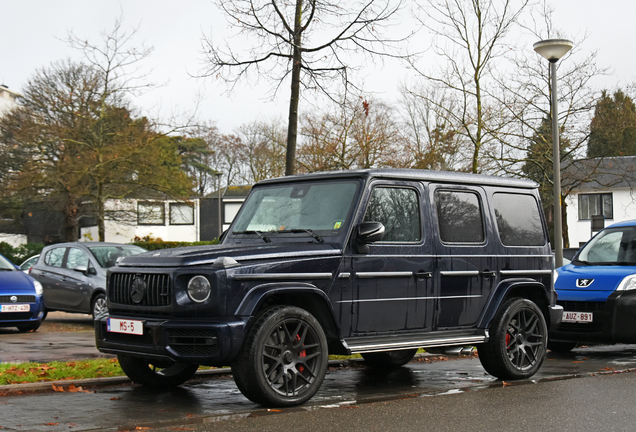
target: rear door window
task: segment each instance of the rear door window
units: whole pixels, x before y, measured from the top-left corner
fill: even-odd
[[[66,249],[66,248],[62,247],[58,247],[60,248],[55,248],[48,251],[45,257],[44,261],[46,265],[54,267],[61,267]]]
[[[477,193],[465,191],[445,190],[437,190],[435,193],[435,201],[439,230],[440,240],[444,243],[452,243],[475,244],[483,243],[485,240],[483,213],[481,202]]]

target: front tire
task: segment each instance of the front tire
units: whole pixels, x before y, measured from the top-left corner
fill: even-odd
[[[27,332],[36,331],[40,326],[41,325],[41,321],[36,321],[38,322],[30,322],[32,323],[18,325],[17,328],[20,332]]]
[[[362,353],[361,355],[367,364],[373,367],[386,367],[390,368],[399,367],[410,362],[416,353],[418,349],[407,349],[405,350],[401,350],[381,352]]]
[[[232,365],[233,375],[238,388],[251,401],[265,406],[276,407],[297,406],[309,400],[321,386],[328,366],[328,350],[326,337],[320,323],[308,312],[298,307],[278,306],[265,311],[258,319],[248,334],[240,353]]]
[[[92,305],[92,313],[93,319],[103,314],[107,314],[108,312],[106,296],[103,294],[98,294],[94,299]]]
[[[548,336],[546,323],[543,314],[536,304],[530,300],[521,298],[514,298],[502,305],[493,321],[489,341],[478,346],[478,354],[482,365],[487,372],[496,377],[503,380],[522,379],[529,378],[537,372],[544,360],[546,353],[546,347]]]
[[[198,369],[198,365],[194,364],[173,362],[163,363],[156,362],[142,358],[119,354],[117,357],[122,369],[129,378],[134,382],[148,387],[157,388],[167,388],[179,386],[193,377]]]

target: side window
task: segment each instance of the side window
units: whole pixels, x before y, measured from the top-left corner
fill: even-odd
[[[66,249],[67,248],[61,247],[59,248],[55,248],[47,252],[44,261],[47,265],[55,267],[61,267],[62,265],[63,259]]]
[[[90,264],[89,259],[85,252],[80,249],[76,248],[70,248],[66,264],[66,268],[70,269],[74,269],[82,267],[88,268]]]
[[[500,237],[502,244],[509,246],[542,246],[546,242],[538,203],[533,196],[521,194],[503,193],[494,193],[494,205],[497,224]]]
[[[364,221],[370,221],[381,222],[385,227],[385,235],[382,242],[417,242],[421,240],[421,231],[420,208],[417,194],[415,190],[409,188],[387,187],[378,187],[373,190],[365,215]]]
[[[483,243],[485,240],[483,213],[480,200],[477,194],[472,192],[438,190],[435,194],[435,202],[439,227],[440,240],[445,243]]]

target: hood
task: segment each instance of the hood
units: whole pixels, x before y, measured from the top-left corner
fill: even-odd
[[[33,294],[35,290],[32,278],[21,271],[17,270],[15,271],[0,271],[0,294],[11,294],[19,292],[24,292],[29,294]]]
[[[117,265],[121,267],[171,267],[201,265],[213,265],[217,260],[217,266],[226,267],[227,263],[223,264],[216,258],[228,257],[240,263],[249,261],[296,257],[296,258],[335,255],[342,254],[342,250],[327,243],[295,243],[272,243],[259,246],[254,244],[244,245],[222,245],[202,246],[157,250],[123,258]]]
[[[593,291],[606,293],[615,291],[619,284],[625,277],[636,273],[636,267],[628,266],[576,266],[572,264],[561,267],[558,278],[555,284],[556,291],[584,291],[589,292]]]

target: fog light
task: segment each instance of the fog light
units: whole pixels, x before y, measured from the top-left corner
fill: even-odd
[[[187,289],[189,298],[194,301],[199,303],[203,302],[209,298],[211,291],[211,287],[210,283],[206,277],[198,275],[190,279]]]

